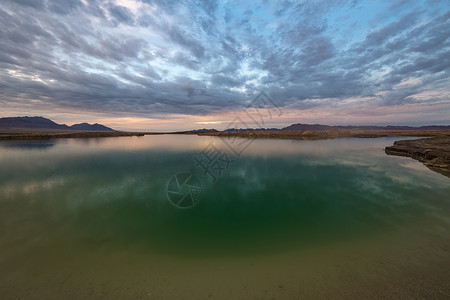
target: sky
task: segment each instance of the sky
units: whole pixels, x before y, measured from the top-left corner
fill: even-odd
[[[247,117],[246,109],[261,92],[269,97],[264,108],[276,112],[265,116],[264,127],[283,127],[295,123],[374,125],[401,125],[450,124],[450,2],[430,0],[364,1],[313,0],[307,1],[249,1],[94,0],[1,0],[0,5],[0,117],[19,116],[43,116],[60,123],[97,122],[121,130],[167,131],[206,128],[227,129],[235,120]],[[257,127],[250,118],[245,120],[248,127]]]

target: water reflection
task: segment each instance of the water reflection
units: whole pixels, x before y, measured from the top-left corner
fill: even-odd
[[[193,286],[199,291],[192,299],[217,298],[214,289],[223,286],[223,298],[269,298],[265,290],[276,290],[281,298],[295,298],[304,286],[311,286],[310,298],[322,287],[333,286],[341,289],[342,280],[360,280],[364,296],[368,282],[363,278],[378,278],[381,284],[418,273],[420,285],[423,279],[435,276],[433,267],[427,274],[420,273],[421,266],[428,266],[430,261],[444,269],[448,264],[448,237],[450,233],[450,179],[422,167],[421,163],[407,158],[385,155],[383,149],[396,139],[349,139],[318,141],[255,140],[240,157],[234,156],[230,169],[214,182],[203,177],[202,199],[191,209],[177,209],[167,198],[168,183],[174,174],[186,171],[197,172],[193,157],[211,143],[225,151],[230,150],[219,138],[178,135],[157,136],[92,139],[59,139],[53,146],[37,151],[33,148],[0,147],[0,270],[3,291],[25,291],[23,297],[48,298],[65,298],[87,290],[86,297],[111,298],[165,298],[179,299],[191,295],[188,287]],[[237,287],[237,296],[231,296],[225,282]],[[154,287],[161,287],[160,293],[155,297]],[[99,294],[92,294],[94,286],[99,287]],[[417,273],[410,265],[420,266]],[[296,287],[291,294],[281,294]],[[112,294],[100,294],[108,289]],[[246,295],[246,290],[257,291]]]
[[[55,139],[50,139],[48,140],[8,140],[0,141],[0,148],[4,148],[30,150],[45,150],[55,146],[57,144],[57,140]]]
[[[199,249],[219,251],[242,249],[255,252],[262,245],[269,252],[285,247],[311,244],[313,240],[325,241],[336,238],[358,238],[399,226],[407,227],[431,215],[440,220],[449,215],[448,205],[442,201],[450,191],[450,181],[443,176],[421,167],[420,163],[406,158],[386,156],[383,149],[397,138],[317,140],[313,141],[271,140],[255,140],[240,156],[236,156],[220,138],[188,135],[153,136],[92,139],[62,139],[42,151],[16,151],[6,147],[0,148],[0,204],[17,203],[20,209],[15,214],[26,214],[28,218],[36,213],[36,206],[41,208],[41,215],[35,215],[33,222],[45,222],[50,215],[52,222],[64,224],[67,230],[79,230],[90,239],[104,239],[148,246],[151,250],[180,255],[180,250],[198,253]],[[166,190],[168,182],[175,174],[188,171],[201,175],[192,158],[211,143],[229,154],[233,161],[229,168],[214,184],[206,175],[201,178],[204,190],[200,203],[190,210],[179,210],[169,203]],[[0,214],[6,220],[12,212],[5,206]],[[441,221],[436,221],[436,226],[442,226]]]
[[[168,135],[157,135],[122,137],[100,138],[75,138],[47,140],[27,141],[0,141],[0,147],[17,147],[28,148],[37,147],[48,148],[57,144],[66,146],[69,148],[99,148],[103,150],[151,150],[190,151],[201,151],[211,143],[222,151],[233,154],[234,153],[230,147],[233,143],[239,144],[240,140],[247,140],[242,138],[222,138],[211,136],[203,136],[176,134]],[[369,150],[379,152],[394,141],[400,139],[414,139],[406,137],[389,137],[373,139],[345,138],[330,140],[300,140],[278,139],[257,139],[252,141],[242,154],[244,156],[258,156],[296,154],[311,154],[320,156],[345,152],[348,153],[356,153]]]

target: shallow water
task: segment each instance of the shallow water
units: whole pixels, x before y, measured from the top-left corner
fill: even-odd
[[[438,297],[448,292],[448,286],[441,278],[449,268],[450,179],[433,172],[413,159],[384,155],[384,147],[392,144],[397,138],[320,140],[316,141],[274,140],[238,140],[181,135],[160,135],[156,136],[91,139],[63,139],[51,141],[4,141],[0,144],[0,293],[9,297],[42,298],[126,297],[183,298],[277,298],[346,296],[361,295],[382,285],[387,292],[391,283],[393,291],[422,292],[408,286],[424,277]],[[191,175],[191,185],[178,187],[174,178],[180,181]],[[183,197],[185,202],[174,203]]]

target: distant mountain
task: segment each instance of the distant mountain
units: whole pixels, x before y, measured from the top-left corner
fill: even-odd
[[[81,124],[75,124],[71,126],[70,125],[70,129],[76,130],[89,131],[114,131],[114,130],[110,128],[103,125],[97,123],[93,124],[83,123],[79,123]]]
[[[287,131],[309,131],[332,130],[340,130],[338,129],[345,130],[357,129],[368,130],[450,130],[450,126],[440,126],[436,125],[416,127],[408,126],[354,126],[350,125],[346,126],[335,126],[315,124],[306,124],[298,123],[285,127],[280,130]]]
[[[48,119],[41,117],[8,117],[4,118],[0,118],[0,128],[13,128],[36,129],[45,129],[66,130],[70,130],[70,127],[64,124],[62,125],[56,123]]]
[[[28,131],[33,130],[33,131],[38,130],[53,131],[51,130],[62,131],[70,130],[85,131],[115,131],[110,128],[100,124],[93,124],[83,123],[77,124],[70,126],[63,124],[59,124],[52,121],[46,118],[42,117],[6,117],[4,118],[0,118],[0,130],[19,130],[23,131],[28,130]]]
[[[260,131],[314,131],[337,130],[356,130],[354,129],[363,130],[427,130],[450,130],[450,125],[445,126],[443,125],[431,125],[418,127],[406,126],[364,126],[344,125],[332,126],[334,125],[311,124],[307,124],[297,123],[280,129],[276,128],[229,128],[222,131],[225,132],[237,132]],[[191,132],[216,132],[219,130],[213,129],[199,129],[190,131]]]
[[[189,132],[218,132],[218,130],[214,129],[208,129],[204,128],[202,129],[192,130]]]
[[[275,128],[229,128],[222,131],[225,132],[237,132],[256,131],[276,131],[281,129]],[[199,129],[188,131],[189,132],[219,132],[219,130],[215,129],[210,129],[202,128],[204,129]]]
[[[239,128],[230,128],[223,131],[226,132],[237,132],[254,131],[276,131],[281,129],[275,128],[245,128],[247,129]]]

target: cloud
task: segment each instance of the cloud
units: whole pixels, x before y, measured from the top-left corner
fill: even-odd
[[[44,0],[15,0],[11,2],[14,2],[24,6],[28,6],[36,9],[40,9],[44,8]]]
[[[88,113],[104,113],[116,116],[138,115],[152,117],[168,114],[207,115],[241,110],[259,91],[266,91],[279,106],[303,109],[322,107],[326,110],[345,106],[349,99],[371,99],[381,108],[421,103],[430,105],[449,103],[448,94],[450,62],[450,10],[440,2],[406,1],[369,3],[354,1],[272,1],[229,2],[207,1],[76,0],[48,1],[7,0],[0,3],[0,105],[16,111],[22,107],[46,109],[50,111],[74,109]],[[416,79],[415,85],[400,85],[409,79]],[[367,103],[351,100],[355,105]]]
[[[123,23],[129,25],[133,25],[134,21],[134,15],[131,11],[131,10],[123,6],[117,5],[110,5],[109,8],[109,12],[112,17],[115,21],[119,23]]]

